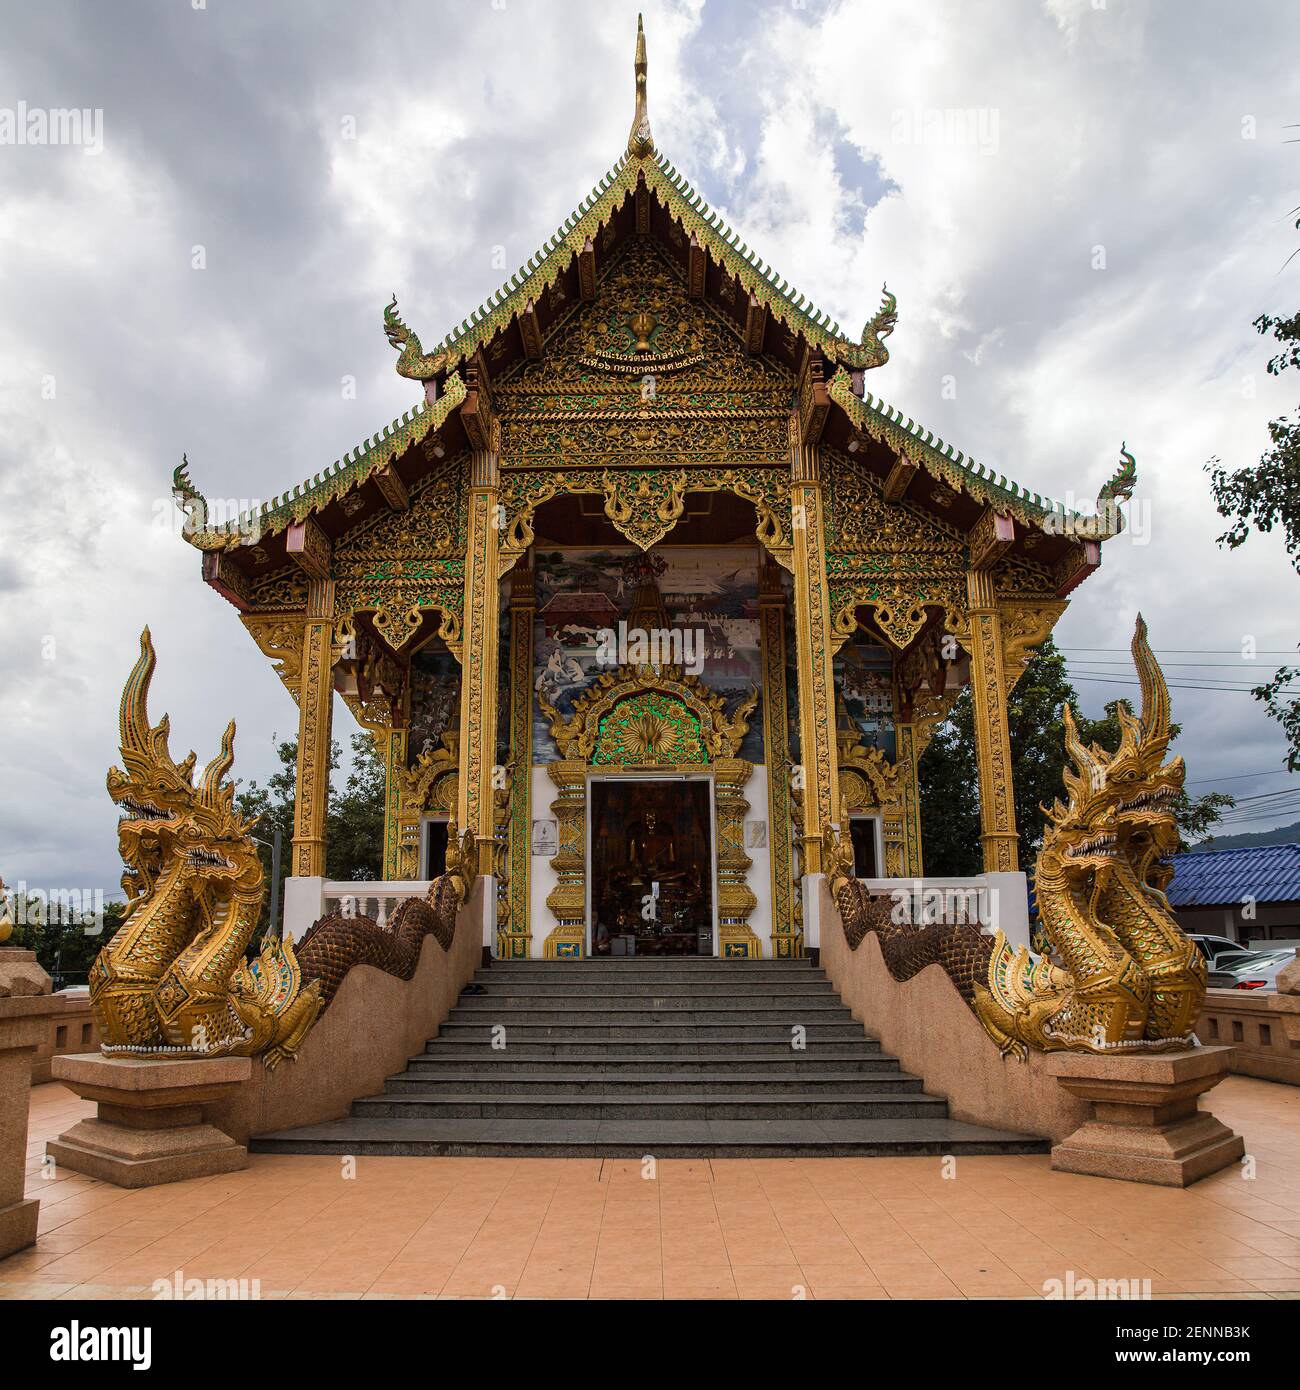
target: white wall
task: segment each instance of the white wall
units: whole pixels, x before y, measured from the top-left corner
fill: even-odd
[[[556,925],[556,918],[545,901],[556,885],[558,877],[548,856],[530,856],[530,920],[531,942],[530,953],[533,958],[542,958],[544,942]],[[532,768],[531,789],[531,820],[556,819],[551,809],[552,802],[557,798],[559,790],[549,776],[544,765],[536,765]]]
[[[762,943],[762,956],[766,959],[772,957],[772,891],[770,857],[770,847],[773,828],[769,818],[767,769],[765,765],[756,765],[743,791],[750,807],[745,817],[746,825],[752,821],[761,821],[767,824],[767,846],[762,848],[745,848],[745,852],[753,861],[746,875],[747,886],[758,900],[748,919],[748,925]]]

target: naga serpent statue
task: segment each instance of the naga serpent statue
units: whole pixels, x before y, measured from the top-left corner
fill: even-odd
[[[853,876],[851,850],[832,833],[831,886],[850,946],[855,949],[869,931],[876,935],[893,978],[906,981],[929,964],[939,963],[1002,1051],[1024,1057],[1028,1051],[1170,1051],[1197,1045],[1193,1031],[1206,989],[1206,967],[1200,952],[1175,921],[1164,892],[1173,873],[1165,859],[1179,843],[1174,807],[1186,773],[1181,757],[1164,761],[1171,733],[1168,687],[1148,643],[1145,624],[1139,614],[1131,649],[1141,685],[1141,714],[1137,718],[1122,704],[1117,707],[1122,734],[1116,753],[1082,743],[1069,705],[1064,707],[1065,745],[1074,766],[1063,773],[1067,797],[1050,808],[1034,877],[1037,906],[1050,955],[1034,955],[1023,947],[1013,951],[1000,929],[991,938],[970,923],[919,925],[896,921],[890,898],[875,897]]]
[[[353,964],[370,964],[406,980],[412,977],[424,937],[432,934],[450,950],[457,910],[468,895],[473,857],[450,836],[448,872],[433,882],[426,900],[412,899],[399,909],[387,930],[368,917],[331,914],[317,921],[298,945],[267,936],[251,964],[245,959],[264,903],[265,875],[251,833],[253,826],[234,806],[234,785],[224,780],[233,762],[234,723],[227,727],[217,755],[194,784],[195,754],[175,763],[168,750],[169,719],[150,725],[146,699],[157,659],[147,627],[119,706],[122,766],[108,772],[108,793],[123,812],[118,828],[127,906],[123,924],[96,958],[89,977],[91,1007],[107,1054],[174,1057],[261,1056],[269,1069],[295,1052]]]

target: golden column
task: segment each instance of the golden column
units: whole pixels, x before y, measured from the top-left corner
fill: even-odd
[[[838,773],[833,696],[830,608],[825,563],[825,525],[818,446],[800,441],[798,416],[792,416],[792,509],[795,635],[797,658],[802,780],[802,872],[819,873],[823,869],[822,830],[825,824],[839,822]]]
[[[510,789],[508,837],[508,913],[504,932],[498,934],[498,955],[506,959],[528,958],[531,948],[530,911],[531,842],[532,684],[535,589],[532,569],[516,569],[512,575],[510,606],[510,744],[513,767]]]
[[[500,640],[500,592],[499,575],[500,507],[498,493],[498,461],[495,449],[476,448],[472,453],[468,519],[466,575],[457,825],[459,834],[471,829],[478,847],[478,873],[492,874],[495,833],[493,785],[496,762],[497,696]]]
[[[984,872],[1014,871],[1018,870],[1018,837],[1015,819],[1003,636],[992,573],[986,569],[967,570],[967,583],[970,630],[971,680],[981,813]]]
[[[763,674],[764,755],[767,769],[769,833],[768,840],[772,881],[772,942],[774,958],[792,958],[802,955],[792,884],[792,857],[789,828],[791,812],[785,633],[785,598],[776,564],[765,556],[760,567],[759,594]]]
[[[901,868],[903,874],[910,877],[919,877],[923,874],[922,861],[918,767],[919,755],[915,726],[909,722],[895,724],[897,774],[899,781],[903,831],[903,862]]]
[[[308,585],[308,599],[303,634],[300,679],[295,819],[291,856],[292,874],[299,877],[323,877],[325,870],[325,827],[328,801],[333,697],[332,658],[334,587],[333,580],[311,579]]]
[[[402,810],[401,783],[406,767],[409,731],[407,727],[396,727],[389,731],[386,741],[381,745],[385,767],[384,878],[392,880],[402,876],[400,866],[400,818]],[[406,697],[409,703],[409,690]]]

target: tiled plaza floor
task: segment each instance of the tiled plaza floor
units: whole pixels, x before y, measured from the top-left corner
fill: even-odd
[[[636,1161],[587,1159],[361,1158],[351,1179],[339,1157],[254,1156],[245,1172],[132,1192],[70,1173],[41,1177],[44,1142],[93,1109],[59,1085],[43,1085],[32,1094],[29,1191],[42,1200],[38,1245],[0,1262],[0,1298],[152,1297],[155,1279],[259,1279],[261,1297],[824,1298],[1043,1297],[1046,1280],[1149,1279],[1152,1297],[1300,1298],[1300,1089],[1233,1076],[1214,1091],[1212,1110],[1245,1137],[1255,1176],[1236,1166],[1184,1192],[1053,1173],[1046,1156],[959,1158],[947,1178],[941,1159],[666,1160],[649,1181]]]

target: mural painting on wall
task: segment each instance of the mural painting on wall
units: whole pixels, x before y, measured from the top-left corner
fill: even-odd
[[[629,623],[642,571],[653,573],[670,630],[683,636],[679,648],[685,668],[726,699],[729,711],[763,682],[757,597],[758,551],[754,546],[701,547],[683,546],[657,549],[652,565],[633,547],[576,548],[540,551],[535,555],[536,617],[534,652],[534,688],[566,716],[572,713],[575,700],[602,674],[610,669],[611,643],[601,634],[620,632],[620,622]],[[534,759],[541,764],[559,757],[548,723],[534,703]],[[754,762],[762,762],[762,719],[753,719],[738,756]],[[639,659],[630,628],[627,647],[618,653],[631,665]]]
[[[421,753],[441,748],[443,732],[458,727],[459,707],[460,667],[452,654],[440,644],[435,643],[416,653],[412,658],[410,677],[411,688],[410,729],[408,744],[408,764],[413,764]]]
[[[864,745],[879,748],[892,763],[896,757],[896,739],[893,715],[892,690],[892,655],[885,647],[852,640],[843,647],[834,662],[834,681],[849,719],[859,732]]]

